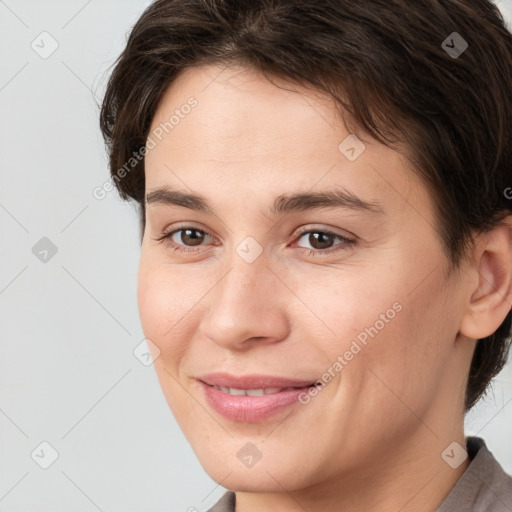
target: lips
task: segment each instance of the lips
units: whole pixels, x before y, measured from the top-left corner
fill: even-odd
[[[305,392],[318,381],[310,380],[300,380],[274,376],[257,375],[235,376],[224,373],[202,375],[198,380],[200,386],[203,390],[206,401],[211,408],[229,420],[248,423],[253,423],[267,419],[276,414],[280,411],[297,403],[300,395]]]

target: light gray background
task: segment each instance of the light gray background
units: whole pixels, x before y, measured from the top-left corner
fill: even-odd
[[[150,1],[146,0],[65,0],[58,1],[0,0],[0,232],[0,511],[169,511],[206,510],[225,492],[205,474],[168,409],[152,367],[143,365],[132,353],[144,338],[139,321],[136,299],[136,276],[139,250],[137,213],[133,205],[121,201],[114,192],[97,201],[91,191],[108,179],[106,157],[98,125],[98,111],[93,94],[101,101],[107,69],[123,49],[126,35]],[[467,434],[482,435],[507,472],[512,473],[512,361],[495,381],[494,392],[467,417]],[[59,45],[55,52],[45,60],[31,48],[33,40],[42,47],[40,34],[46,30]],[[59,251],[45,263],[36,258],[31,249],[43,237],[49,238]],[[39,444],[45,440],[60,454],[46,471],[38,465],[50,460],[51,450]],[[502,0],[499,5],[512,21],[512,0]],[[44,49],[50,49],[51,40],[45,38]]]

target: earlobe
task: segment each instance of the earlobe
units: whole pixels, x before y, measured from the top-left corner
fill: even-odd
[[[482,234],[480,239],[476,245],[477,249],[477,256],[474,270],[478,272],[477,284],[471,292],[464,315],[461,322],[460,333],[472,339],[481,339],[491,335],[496,331],[512,308],[512,216],[509,216],[487,232]]]

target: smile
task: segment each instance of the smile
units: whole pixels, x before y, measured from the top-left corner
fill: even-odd
[[[211,409],[225,418],[232,421],[247,423],[254,423],[264,421],[275,415],[299,403],[299,396],[314,386],[317,382],[289,379],[279,377],[252,375],[254,376],[234,376],[226,374],[210,374],[199,378],[197,382],[202,391],[206,403]]]

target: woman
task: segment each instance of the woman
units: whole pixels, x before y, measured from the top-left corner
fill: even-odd
[[[471,409],[506,362],[510,339],[512,291],[512,210],[507,188],[512,184],[512,39],[497,8],[486,0],[415,1],[159,0],[150,5],[135,25],[110,79],[101,111],[101,127],[109,151],[111,176],[123,199],[134,199],[140,207],[141,235],[138,299],[142,327],[154,354],[156,371],[168,404],[208,475],[228,490],[211,511],[391,511],[512,510],[512,483],[481,438],[464,436],[464,414]]]

